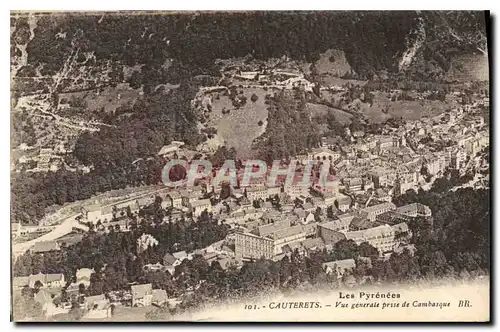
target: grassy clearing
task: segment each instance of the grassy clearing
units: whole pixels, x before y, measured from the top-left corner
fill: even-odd
[[[442,113],[447,109],[457,105],[452,101],[447,99],[447,102],[426,100],[406,101],[392,101],[387,97],[385,93],[379,92],[374,92],[375,97],[373,105],[366,104],[362,104],[361,111],[364,114],[374,123],[382,122],[391,117],[401,117],[406,120],[418,120],[424,117],[431,117]],[[386,109],[388,110],[387,115],[381,110]]]
[[[345,56],[344,51],[332,49],[329,49],[324,53],[320,55],[320,59],[316,63],[316,68],[320,75],[325,74],[334,75],[332,76],[341,77],[351,72],[352,69]]]
[[[351,121],[352,115],[348,113],[341,110],[329,107],[325,105],[314,104],[308,103],[306,106],[312,117],[325,114],[330,113],[334,115],[337,121],[343,124],[347,124],[351,123]]]
[[[91,112],[102,111],[108,113],[114,111],[117,107],[128,104],[132,105],[135,100],[139,97],[139,90],[130,88],[128,84],[118,84],[116,88],[111,87],[107,87],[98,94],[96,90],[60,94],[60,101],[63,99],[69,100],[73,97],[79,99],[84,99],[87,105],[86,110]]]
[[[259,88],[244,88],[237,91],[244,91],[243,95],[247,98],[246,104],[238,109],[234,108],[229,97],[220,94],[218,100],[214,97],[212,103],[212,110],[208,124],[208,126],[212,126],[216,128],[218,137],[226,142],[227,146],[236,148],[239,157],[251,157],[254,152],[251,148],[251,144],[253,140],[262,134],[265,130],[268,111],[265,102],[265,94],[271,93]],[[258,100],[254,102],[250,101],[253,93],[258,96]],[[221,114],[224,108],[231,111],[229,114]],[[262,126],[258,125],[259,121],[263,122]]]
[[[445,102],[439,101],[423,100],[407,101],[401,100],[395,101],[391,101],[387,93],[378,91],[373,91],[374,96],[373,105],[356,100],[350,104],[350,108],[357,109],[360,113],[365,115],[371,123],[381,123],[392,117],[401,117],[406,120],[418,120],[424,117],[431,117],[442,113],[447,109],[458,107],[458,101],[455,97],[448,95]],[[333,98],[335,101],[340,99],[341,94],[337,93],[331,93],[323,90],[322,94],[327,100]],[[342,113],[350,118],[351,116],[347,113],[337,110],[336,116],[338,120],[342,122]],[[320,106],[316,104],[315,108],[321,110]],[[387,112],[382,111],[387,109]]]

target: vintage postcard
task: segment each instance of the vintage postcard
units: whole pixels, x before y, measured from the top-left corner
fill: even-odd
[[[490,322],[490,88],[488,51],[489,11],[390,11],[102,12],[30,12],[10,12],[11,130],[11,320],[18,322],[121,322],[125,321],[244,322]]]

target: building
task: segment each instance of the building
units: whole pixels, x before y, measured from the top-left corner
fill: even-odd
[[[242,258],[259,259],[263,257],[267,259],[272,259],[274,256],[274,243],[273,239],[267,237],[261,236],[256,235],[251,233],[236,233],[235,240],[235,254],[237,258]]]
[[[40,290],[35,294],[34,299],[37,303],[39,303],[45,316],[52,316],[55,308],[54,302],[53,304],[54,295],[50,293],[45,290]]]
[[[147,306],[151,305],[153,296],[152,293],[152,284],[143,284],[139,285],[135,285],[131,286],[132,301],[132,305],[133,307],[142,306]]]
[[[393,225],[398,224],[404,222],[410,222],[413,218],[408,216],[395,212],[397,211],[389,211],[379,215],[376,217],[376,221],[383,224]]]
[[[278,195],[281,193],[281,186],[268,186],[267,189],[267,197]]]
[[[21,235],[21,231],[22,227],[20,223],[11,223],[11,230],[12,238],[14,239],[19,236]]]
[[[184,144],[184,142],[176,141],[172,141],[171,144],[166,145],[162,147],[158,153],[159,156],[165,156],[163,157],[171,156],[178,152],[180,149]]]
[[[90,296],[86,296],[84,300],[84,308],[87,310],[91,310],[95,308],[100,307],[106,304],[110,304],[108,298],[107,300],[104,294],[99,294],[101,295]]]
[[[308,197],[310,196],[309,187],[309,185],[303,185],[299,183],[296,184],[284,185],[284,192],[289,195],[292,199],[294,199],[301,196]]]
[[[431,175],[437,175],[444,172],[445,169],[447,164],[446,163],[446,157],[443,155],[436,155],[430,154],[424,157],[424,164],[427,169],[428,173]]]
[[[337,160],[341,157],[341,153],[337,151],[334,151],[326,147],[318,147],[320,148],[316,148],[312,149],[310,153],[308,153],[308,159],[311,160],[324,161],[328,161],[333,162]]]
[[[264,200],[265,199],[269,196],[268,191],[265,186],[257,186],[253,187],[247,187],[246,190],[246,197],[251,201],[257,200],[260,199]]]
[[[334,220],[322,224],[318,224],[318,229],[319,235],[323,240],[326,244],[333,245],[338,242],[346,238],[343,232],[349,231],[348,230],[349,225],[346,226],[344,222],[340,220]]]
[[[394,234],[396,245],[400,245],[402,244],[404,245],[409,244],[410,239],[412,234],[406,222],[401,222],[403,223],[396,224],[391,226],[394,232]]]
[[[334,197],[338,196],[339,192],[339,179],[331,175],[327,176],[328,185],[325,186],[321,184],[319,180],[315,183],[312,185],[311,190],[312,192],[322,196],[325,196],[330,195]]]
[[[26,276],[22,277],[14,277],[12,280],[12,286],[14,290],[19,289],[21,289],[27,286],[29,287],[29,276]]]
[[[182,198],[181,194],[177,191],[171,191],[166,197],[166,202],[169,202],[171,207],[178,209],[181,209],[182,207]]]
[[[324,270],[327,275],[332,275],[332,274],[338,278],[336,279],[340,279],[345,273],[353,270],[356,266],[354,259],[347,259],[343,260],[340,260],[328,262],[323,264],[322,266]]]
[[[186,251],[180,251],[172,254],[173,257],[177,260],[181,262],[185,260],[186,259],[190,259],[188,253],[187,255]]]
[[[346,191],[352,192],[356,192],[363,191],[364,189],[364,180],[361,178],[344,178],[342,181],[345,187]]]
[[[291,227],[290,218],[285,218],[287,219],[281,219],[269,224],[263,225],[258,227],[256,231],[257,235],[262,236],[266,236],[282,229],[289,228]]]
[[[379,188],[388,186],[393,185],[396,179],[397,175],[397,174],[395,170],[381,167],[375,167],[373,170],[368,173],[372,180],[375,188]]]
[[[391,202],[392,201],[391,190],[383,189],[384,188],[379,188],[375,190],[374,197],[375,198],[379,201]]]
[[[246,259],[258,259],[262,257],[269,259],[273,259],[282,254],[284,246],[292,242],[301,241],[305,240],[309,229],[304,227],[302,224],[290,227],[278,227],[271,232],[264,235],[258,235],[251,233],[236,233],[235,242],[235,254],[237,258]]]
[[[359,245],[364,242],[367,242],[379,250],[380,253],[391,252],[396,244],[394,236],[394,230],[390,226],[386,225],[379,226],[367,229],[345,233],[346,239],[355,241]]]
[[[339,197],[337,200],[338,209],[343,212],[345,212],[349,210],[352,203],[352,199],[348,196],[343,195],[339,195]]]
[[[416,172],[406,172],[398,174],[395,184],[398,190],[397,194],[404,194],[407,190],[414,189],[415,189],[418,184],[418,173]]]
[[[32,225],[34,226],[21,225],[18,223],[13,223],[12,226],[12,233],[16,232],[17,234],[18,235],[23,236],[31,234],[42,234],[47,233],[53,230],[57,226],[52,226]]]
[[[381,137],[377,142],[377,147],[381,150],[385,150],[400,146],[399,145],[399,141],[398,138],[394,137]]]
[[[210,212],[212,211],[212,207],[211,203],[209,199],[204,199],[200,200],[197,200],[190,203],[190,209],[194,216],[199,216],[205,211]]]
[[[403,215],[411,217],[425,217],[427,218],[432,216],[432,212],[429,207],[420,203],[412,203],[407,205],[399,207],[395,209],[395,212],[400,214]]]
[[[467,154],[464,150],[459,149],[459,150],[454,151],[449,153],[449,156],[447,156],[447,160],[449,160],[449,164],[451,168],[458,169],[464,168],[466,164]]]
[[[55,241],[43,241],[41,242],[37,242],[32,246],[30,250],[32,254],[41,254],[54,251],[60,251],[60,247],[58,243]]]
[[[189,208],[191,203],[192,203],[200,199],[200,193],[196,191],[197,192],[187,191],[189,190],[184,190],[179,194],[181,194],[182,200],[182,205]]]
[[[90,278],[94,271],[93,269],[85,268],[81,268],[83,269],[78,269],[76,272],[76,284],[77,286],[81,284],[83,284],[86,288],[89,287],[90,283]]]
[[[389,211],[396,209],[396,206],[391,202],[386,202],[384,203],[383,203],[372,206],[367,207],[361,210],[361,212],[366,213],[366,217],[368,220],[375,221],[376,217],[381,214],[386,212]]]
[[[63,288],[66,284],[64,274],[44,274],[40,273],[35,275],[30,275],[28,278],[28,286],[31,288],[35,288],[37,284],[41,284],[41,288]]]
[[[274,249],[274,256],[278,255],[282,253],[282,247],[287,244],[291,242],[298,241],[302,241],[306,239],[306,233],[302,225],[298,225],[280,230],[268,236],[270,236],[274,241],[273,243]]]
[[[312,252],[325,248],[325,242],[320,238],[310,238],[312,239],[307,239],[303,241],[292,242],[287,244],[282,248],[283,252],[291,255],[296,252],[300,255],[307,256]]]

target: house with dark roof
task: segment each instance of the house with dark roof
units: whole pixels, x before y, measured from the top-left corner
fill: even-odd
[[[166,266],[175,266],[173,265],[177,262],[177,258],[175,258],[172,254],[168,253],[167,252],[163,258],[163,265]],[[180,263],[176,264],[179,265]]]
[[[361,230],[370,228],[382,225],[376,221],[372,221],[368,219],[361,216],[355,216],[352,220],[349,227],[350,230],[353,231]]]

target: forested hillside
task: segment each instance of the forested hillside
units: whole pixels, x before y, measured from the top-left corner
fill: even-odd
[[[160,68],[170,58],[201,68],[210,67],[217,58],[241,57],[250,54],[257,58],[279,57],[285,54],[298,59],[313,60],[328,49],[333,48],[344,50],[348,61],[359,76],[368,77],[381,70],[397,71],[399,59],[408,46],[408,39],[420,33],[415,31],[415,27],[421,18],[425,23],[424,58],[439,58],[439,65],[445,67],[449,65],[447,61],[450,53],[459,52],[485,51],[486,45],[485,16],[483,12],[305,12],[298,13],[267,12],[247,12],[228,15],[214,15],[210,13],[155,15],[146,13],[142,15],[95,15],[63,14],[42,18],[34,32],[36,37],[28,44],[28,63],[35,67],[42,66],[45,73],[55,72],[62,67],[65,59],[77,46],[82,54],[88,52],[95,55],[95,61],[114,60],[126,65],[145,64],[150,68]]]

